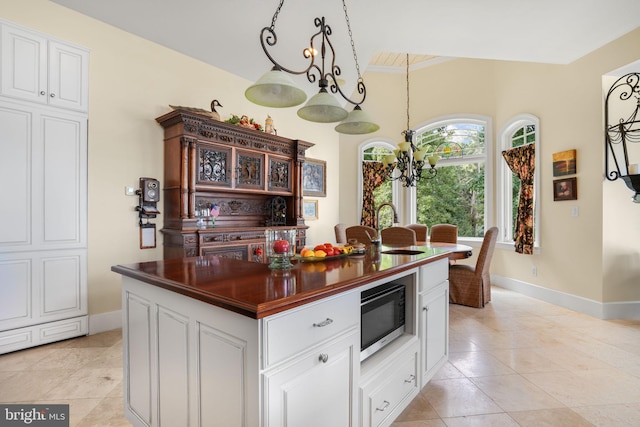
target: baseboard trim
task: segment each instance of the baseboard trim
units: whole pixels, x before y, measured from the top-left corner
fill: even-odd
[[[122,328],[122,314],[121,310],[97,314],[93,315],[89,315],[89,335],[91,335],[103,332]]]
[[[604,303],[536,285],[526,282],[510,278],[497,275],[491,275],[492,284],[507,289],[547,302],[604,320],[615,319],[640,319],[640,301],[622,302],[612,302]]]

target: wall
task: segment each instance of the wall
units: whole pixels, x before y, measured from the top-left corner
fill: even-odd
[[[519,114],[530,113],[540,118],[540,156],[541,188],[537,199],[541,207],[540,252],[532,256],[518,255],[510,249],[496,249],[492,266],[492,274],[555,292],[556,297],[567,295],[595,302],[640,301],[640,253],[639,206],[628,201],[632,194],[621,181],[610,183],[603,181],[603,99],[601,79],[608,72],[638,59],[636,48],[640,42],[640,29],[625,36],[568,65],[550,65],[515,62],[457,59],[411,72],[411,126],[444,115],[462,113],[480,114],[492,117],[494,133],[499,131],[509,119]],[[404,76],[368,72],[363,76],[372,93],[365,106],[381,124],[379,133],[358,137],[341,136],[341,223],[358,223],[359,219],[350,204],[357,192],[357,176],[353,170],[358,158],[357,146],[363,141],[379,138],[401,139],[399,132],[406,127]],[[552,190],[552,153],[576,148],[578,159],[578,201],[554,202]],[[579,217],[571,217],[572,206],[578,206]],[[494,162],[502,161],[500,153],[494,150]],[[537,268],[537,276],[532,276],[532,266]]]
[[[332,126],[309,123],[298,119],[295,108],[273,111],[246,101],[243,94],[250,82],[211,66],[44,0],[0,0],[0,18],[90,48],[89,163],[89,215],[88,248],[89,260],[88,279],[90,315],[115,312],[121,308],[120,276],[110,271],[112,265],[162,259],[162,234],[158,232],[157,249],[139,249],[139,232],[137,214],[134,210],[138,198],[124,195],[124,186],[137,186],[140,176],[155,177],[163,181],[163,131],[154,119],[171,110],[168,104],[208,108],[212,99],[218,99],[224,106],[220,111],[223,120],[234,114],[246,114],[262,122],[269,113],[274,119],[279,135],[305,140],[317,144],[306,153],[311,157],[329,161],[327,181],[328,197],[319,199],[319,221],[309,221],[309,241],[318,242],[333,236],[333,225],[339,220],[337,211],[339,170],[331,163],[337,151],[338,138]],[[155,222],[159,231],[162,227],[162,215]],[[258,37],[252,33],[247,37]]]

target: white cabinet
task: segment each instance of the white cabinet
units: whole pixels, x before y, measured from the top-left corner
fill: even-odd
[[[419,342],[415,339],[409,340],[392,355],[377,367],[375,375],[363,378],[360,385],[361,416],[360,427],[376,427],[389,426],[416,395],[420,389],[418,373],[419,367]]]
[[[0,96],[0,180],[3,184],[0,188],[0,275],[2,282],[0,289],[0,354],[67,338],[87,334],[87,121],[86,116],[48,107],[8,101]]]
[[[263,374],[264,392],[264,410],[265,426],[346,427],[357,427],[357,403],[353,391],[359,369],[359,336],[357,327],[354,327],[345,335],[324,343],[313,349],[297,356],[294,360],[278,369],[272,369]]]
[[[419,330],[421,345],[421,362],[420,366],[423,386],[425,385],[448,359],[449,317],[449,294],[448,271],[448,262],[444,260],[421,267],[420,273],[421,281],[421,291],[419,297]]]
[[[88,61],[89,55],[86,49],[48,37],[39,33],[1,21],[1,44],[0,93],[5,96],[57,107],[82,111],[88,111]]]

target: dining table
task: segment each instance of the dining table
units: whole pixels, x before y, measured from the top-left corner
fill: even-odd
[[[439,242],[421,241],[417,241],[417,246],[425,246],[435,248],[441,248],[446,249],[452,251],[449,255],[449,260],[457,260],[464,259],[468,258],[472,256],[472,247],[467,245],[457,243]]]

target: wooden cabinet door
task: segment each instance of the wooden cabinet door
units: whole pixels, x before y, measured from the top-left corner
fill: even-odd
[[[448,358],[449,296],[448,280],[429,291],[420,295],[420,330],[422,351],[421,352],[422,361],[421,365],[422,383],[423,385],[433,377],[434,373],[445,363]]]
[[[355,427],[357,418],[356,383],[359,370],[359,346],[357,329],[348,334],[320,346],[300,356],[285,367],[278,367],[263,375],[263,385],[265,392],[263,405],[265,426],[343,427]]]
[[[232,165],[232,148],[208,143],[198,143],[197,148],[198,165],[196,173],[196,182],[197,186],[225,188],[231,188],[233,183],[231,167]]]
[[[235,188],[239,189],[254,190],[265,190],[265,154],[241,150],[236,150],[235,157]]]

